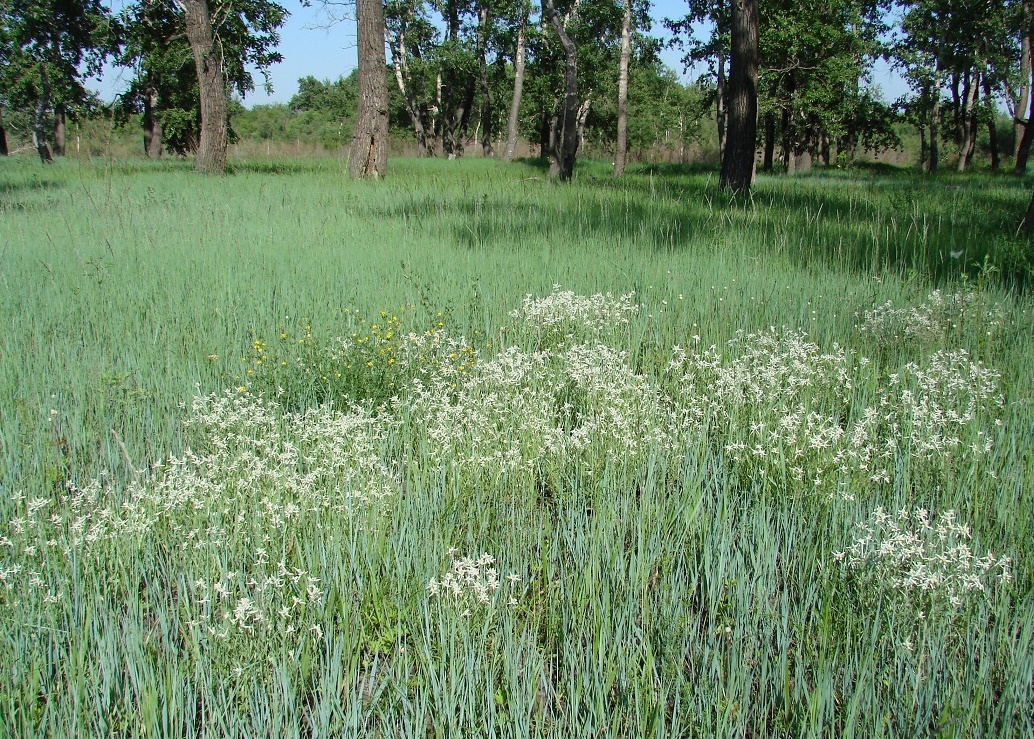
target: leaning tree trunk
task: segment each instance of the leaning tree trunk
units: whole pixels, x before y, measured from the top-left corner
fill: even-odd
[[[555,171],[560,180],[566,182],[572,180],[579,141],[577,127],[579,108],[577,70],[577,50],[573,41],[567,33],[552,0],[546,0],[547,7],[552,25],[564,49],[565,59],[565,94],[559,122],[561,128],[551,147],[550,155],[552,160],[551,171]]]
[[[622,176],[625,168],[627,151],[627,113],[628,81],[630,50],[631,0],[623,0],[624,7],[623,12],[619,69],[617,116],[617,136],[614,167],[614,176]]]
[[[518,29],[517,44],[515,59],[515,74],[514,85],[508,119],[507,138],[503,159],[507,162],[512,161],[517,141],[519,112],[523,89],[525,61],[525,50],[526,38],[525,33],[526,19],[523,18]]]
[[[359,91],[357,117],[351,148],[349,173],[352,178],[373,177],[382,177],[386,174],[388,150],[388,98],[386,80],[386,57],[384,39],[385,29],[382,0],[356,0]]]
[[[1030,30],[1031,4],[1029,0],[1023,2],[1024,18],[1027,19],[1021,40],[1020,65],[1020,86],[1016,100],[1014,118],[1014,141],[1013,156],[1015,157],[1019,150],[1019,144],[1024,135],[1030,110],[1031,76],[1031,41]]]
[[[405,19],[402,19],[402,25],[399,31],[398,36],[392,46],[394,76],[398,87],[413,125],[417,145],[418,155],[422,157],[428,156],[427,137],[421,112],[421,107],[416,99],[412,84],[407,84],[408,66],[406,59],[405,30]]]
[[[200,138],[195,163],[195,172],[210,175],[222,175],[225,171],[227,155],[227,100],[221,49],[215,42],[209,9],[207,0],[181,0],[185,10],[186,34],[194,57],[199,86],[199,95],[201,118]]]
[[[53,159],[46,137],[44,122],[49,105],[50,91],[50,85],[45,65],[40,62],[39,67],[41,85],[39,98],[34,109],[32,125],[32,133],[33,143],[43,163],[51,163]]]
[[[758,98],[757,92],[758,76],[758,0],[734,0],[732,11],[732,48],[729,79],[728,122],[726,147],[722,160],[720,188],[738,192],[748,192],[752,184],[755,168]]]
[[[54,147],[53,154],[56,156],[65,156],[66,150],[66,109],[64,103],[59,103],[55,105],[54,118]]]
[[[0,105],[0,156],[8,156],[9,153],[5,129],[3,123],[3,107]]]

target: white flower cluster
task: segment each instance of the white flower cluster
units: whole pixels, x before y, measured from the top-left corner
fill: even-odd
[[[967,545],[972,535],[969,526],[960,523],[954,510],[944,512],[935,520],[929,511],[921,508],[903,509],[893,515],[878,507],[867,520],[859,523],[853,542],[846,550],[833,553],[834,560],[845,563],[847,570],[860,570],[873,576],[880,585],[905,594],[919,592],[944,601],[955,609],[961,606],[966,595],[977,593],[986,593],[997,582],[1005,583],[1012,579],[1010,557],[998,557],[990,551],[980,557]]]
[[[449,549],[449,555],[452,561],[450,569],[439,578],[432,577],[426,587],[429,599],[435,599],[465,610],[462,615],[466,616],[475,610],[489,606],[494,602],[500,590],[500,583],[498,573],[495,567],[495,558],[489,554],[482,554],[476,558],[460,556],[456,549]],[[520,581],[519,576],[512,574],[506,577],[512,587]],[[507,604],[514,607],[518,603],[516,598],[512,593]]]
[[[65,557],[101,557],[111,548],[127,542],[160,539],[190,553],[216,553],[228,545],[249,550],[265,546],[300,524],[320,528],[328,519],[349,514],[354,508],[392,495],[398,484],[379,453],[395,423],[354,408],[342,413],[326,406],[295,414],[283,412],[276,404],[243,392],[195,398],[186,426],[193,431],[198,448],[170,458],[151,478],[133,482],[125,489],[115,489],[96,479],[81,487],[71,484],[63,494],[44,500],[19,502],[20,511],[8,523],[9,552],[22,564],[21,578],[37,578],[54,551]],[[4,584],[13,585],[12,573],[5,575]]]
[[[853,369],[844,350],[834,344],[833,351],[824,353],[801,332],[785,329],[741,335],[729,343],[734,355],[725,361],[714,348],[701,352],[676,348],[668,368],[668,384],[673,388],[671,410],[674,426],[687,439],[706,434],[724,438],[724,450],[735,463],[757,470],[762,477],[784,476],[818,489],[849,478],[888,484],[894,456],[906,454],[915,468],[965,455],[972,459],[988,454],[993,445],[985,427],[996,422],[996,413],[1003,405],[998,372],[972,360],[964,350],[935,352],[924,364],[911,363],[884,378],[877,378],[878,401],[851,414],[853,375],[873,368],[864,358]]]
[[[531,329],[538,338],[572,336],[598,336],[606,331],[629,323],[629,317],[638,313],[638,306],[632,302],[634,292],[615,298],[609,293],[586,296],[578,295],[568,290],[561,290],[560,285],[555,285],[550,295],[540,298],[526,295],[520,308],[511,312],[511,316],[525,329]]]
[[[459,468],[477,468],[495,471],[531,470],[541,464],[597,464],[607,460],[632,461],[667,443],[666,422],[658,393],[645,378],[633,372],[624,353],[603,345],[576,345],[551,351],[527,352],[516,346],[500,353],[491,361],[478,365],[455,389],[447,377],[415,381],[406,405],[414,426],[426,434],[431,459]]]
[[[211,582],[201,577],[188,584],[188,597],[183,604],[190,616],[186,624],[203,643],[207,640],[230,642],[247,639],[253,646],[255,638],[284,643],[295,644],[307,635],[318,639],[323,636],[318,621],[324,596],[319,579],[298,568],[289,568],[284,561],[273,564],[267,561],[265,549],[258,549],[257,558],[247,572],[227,571]]]
[[[950,331],[958,329],[962,325],[976,322],[980,334],[995,335],[1004,323],[1004,312],[998,304],[986,305],[980,294],[972,290],[964,290],[945,295],[939,290],[934,290],[920,306],[895,308],[891,302],[876,306],[864,312],[858,331],[882,344],[910,342],[919,343],[930,343],[940,340]]]

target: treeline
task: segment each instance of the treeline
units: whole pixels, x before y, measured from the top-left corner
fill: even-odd
[[[227,145],[239,137],[263,141],[307,141],[329,149],[350,145],[364,157],[386,158],[388,133],[420,155],[454,158],[476,152],[508,159],[520,151],[549,157],[553,175],[569,179],[580,150],[612,154],[619,174],[628,152],[683,158],[706,124],[722,158],[731,147],[750,169],[795,172],[901,146],[901,126],[914,130],[918,163],[933,173],[947,160],[961,172],[972,162],[982,136],[991,167],[1025,171],[1034,134],[1027,122],[1034,106],[1031,62],[1032,0],[765,0],[687,0],[685,16],[664,21],[689,66],[702,74],[688,86],[658,61],[662,43],[652,31],[649,0],[397,0],[356,4],[361,68],[336,82],[305,77],[289,103],[244,110],[240,101],[281,57],[276,49],[287,9],[271,0],[130,0],[115,14],[100,0],[0,0],[0,154],[9,151],[8,136],[30,140],[44,162],[65,152],[67,122],[107,114],[115,123],[142,127],[141,148],[149,156],[195,154],[199,171],[221,172]],[[129,83],[117,100],[103,104],[84,85],[107,61],[123,68]],[[886,59],[909,84],[909,94],[888,102],[872,81],[874,64]],[[383,161],[363,164],[360,172],[382,173]],[[1007,109],[1013,130],[1000,131],[1001,109]]]

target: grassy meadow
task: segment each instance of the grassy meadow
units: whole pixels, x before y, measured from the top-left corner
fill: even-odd
[[[437,736],[731,736],[1030,737],[1034,731],[1034,310],[1028,291],[1034,247],[1014,232],[1030,195],[1026,182],[983,174],[933,178],[887,169],[761,178],[750,200],[719,193],[713,170],[644,164],[617,181],[601,163],[582,163],[572,186],[552,184],[534,162],[393,160],[385,182],[349,183],[339,160],[238,159],[225,179],[196,178],[187,162],[63,161],[46,168],[23,156],[0,161],[0,736],[182,737]]]

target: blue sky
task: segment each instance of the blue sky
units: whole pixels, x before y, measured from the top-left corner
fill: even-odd
[[[297,90],[297,80],[308,75],[333,80],[351,72],[356,65],[355,32],[354,22],[347,20],[328,27],[329,18],[314,7],[305,8],[296,0],[285,0],[283,4],[291,12],[282,31],[279,49],[285,60],[269,70],[274,92],[269,96],[259,87],[245,99],[245,106],[276,102],[287,102]],[[666,37],[661,20],[667,17],[680,17],[686,13],[686,0],[655,0],[651,14],[654,21],[652,35]],[[883,89],[885,98],[893,99],[904,93],[905,85],[882,61],[874,68],[873,81]],[[128,75],[123,71],[109,68],[101,81],[92,85],[105,100],[110,100],[125,88]],[[684,72],[678,50],[667,49],[661,52],[662,61],[687,80],[693,80],[701,70]],[[114,11],[121,8],[124,0],[110,0]]]

